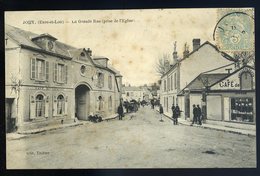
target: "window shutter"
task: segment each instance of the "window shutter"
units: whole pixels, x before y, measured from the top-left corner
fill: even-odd
[[[49,96],[46,96],[45,99],[45,116],[46,118],[49,117]]]
[[[34,96],[30,96],[30,119],[35,119],[36,115],[36,105],[35,101]]]
[[[36,59],[35,58],[31,58],[31,79],[35,79],[36,74],[36,70],[34,69],[36,69],[35,65],[36,67]]]
[[[64,114],[67,115],[68,113],[68,96],[66,96],[65,99],[65,103]]]
[[[47,83],[49,79],[49,62],[47,60],[45,63],[45,67],[46,71],[45,69],[45,74],[46,78],[45,76]]]
[[[53,96],[53,116],[57,116],[57,100],[56,96]]]
[[[54,73],[53,71],[54,75],[53,78],[54,76],[54,82],[57,82],[57,65],[58,64],[54,63]]]

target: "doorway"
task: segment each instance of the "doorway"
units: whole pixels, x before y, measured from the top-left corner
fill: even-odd
[[[5,108],[6,124],[6,132],[9,133],[14,132],[16,129],[16,118],[13,117],[13,113],[12,112],[16,109],[13,109],[14,105],[13,102],[14,104],[14,98],[6,98],[5,104]]]
[[[89,111],[89,105],[90,107],[89,100],[89,91],[90,89],[85,85],[80,85],[76,87],[75,92],[75,117],[76,117],[80,120],[86,120],[88,119]]]

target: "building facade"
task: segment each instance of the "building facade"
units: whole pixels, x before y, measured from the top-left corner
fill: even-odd
[[[124,101],[129,101],[133,100],[140,101],[144,100],[145,96],[146,96],[146,92],[142,87],[134,86],[123,86],[122,89],[123,89],[122,93],[122,97]]]
[[[193,50],[190,54],[185,48],[182,59],[178,59],[176,49],[173,53],[173,57],[174,63],[168,71],[161,77],[160,96],[160,102],[163,107],[165,112],[171,114],[171,108],[172,104],[178,104],[183,113],[181,113],[181,117],[186,118],[190,118],[190,101],[189,97],[182,96],[178,98],[178,94],[198,75],[203,72],[213,69],[217,67],[225,66],[230,64],[230,69],[234,70],[234,59],[227,54],[218,50],[216,46],[207,41],[200,46],[200,39],[193,39]],[[223,70],[223,73],[227,72],[227,70]]]
[[[5,27],[5,62],[6,114],[7,130],[10,131],[16,127],[19,130],[35,128],[57,123],[61,121],[68,122],[76,118],[80,120],[87,120],[88,114],[99,114],[106,116],[116,113],[116,109],[120,102],[121,92],[122,77],[118,71],[108,65],[108,59],[104,57],[93,58],[90,49],[76,48],[60,42],[54,37],[48,34],[42,34],[40,35],[7,25]]]

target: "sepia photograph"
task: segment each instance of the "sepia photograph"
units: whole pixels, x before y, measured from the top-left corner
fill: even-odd
[[[256,76],[255,69],[255,8],[167,8],[163,9],[91,10],[4,11],[5,85],[6,169],[116,169],[149,168],[257,168],[256,135]]]

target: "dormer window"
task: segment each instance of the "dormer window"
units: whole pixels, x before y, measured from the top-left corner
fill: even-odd
[[[48,50],[52,51],[54,49],[54,45],[53,41],[48,41],[47,48],[48,46]]]
[[[48,51],[50,51],[54,52],[55,48],[55,41],[58,40],[54,37],[50,35],[45,33],[46,34],[42,34],[32,38],[31,40],[37,45],[42,48]]]
[[[82,56],[80,57],[85,57],[85,53],[83,52],[82,51],[80,55]]]

